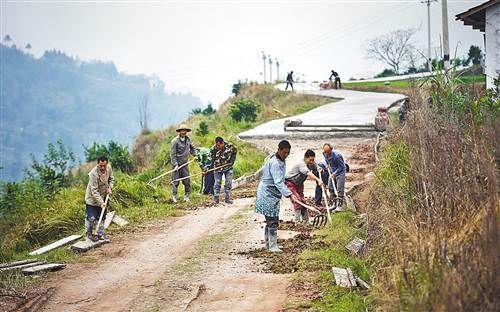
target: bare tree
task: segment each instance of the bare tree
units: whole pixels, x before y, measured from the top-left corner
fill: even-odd
[[[139,116],[138,121],[141,131],[142,134],[146,134],[150,132],[149,125],[150,118],[149,105],[148,97],[144,96],[140,101],[138,107]]]
[[[401,29],[393,31],[381,36],[368,41],[367,52],[368,57],[385,63],[388,65],[398,74],[401,67],[413,57],[412,54],[415,48],[413,41],[413,38],[417,30],[413,28]]]

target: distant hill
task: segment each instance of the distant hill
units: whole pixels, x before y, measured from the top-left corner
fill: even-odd
[[[23,169],[29,166],[31,153],[38,157],[42,155],[49,142],[54,142],[59,138],[83,160],[83,146],[95,141],[103,143],[112,139],[129,145],[139,133],[139,103],[146,97],[148,102],[150,118],[149,128],[156,129],[183,120],[193,108],[204,106],[200,99],[190,94],[166,93],[164,83],[156,77],[141,75],[128,75],[119,72],[113,63],[96,61],[83,62],[58,51],[46,51],[42,58],[37,58],[15,47],[1,44],[1,84],[0,111],[1,115],[0,154],[1,165],[0,180],[17,180],[21,178]]]

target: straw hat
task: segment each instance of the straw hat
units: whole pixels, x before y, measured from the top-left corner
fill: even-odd
[[[176,132],[180,132],[182,130],[187,130],[185,131],[189,132],[192,130],[185,124],[181,124],[178,128],[177,130],[176,128]]]

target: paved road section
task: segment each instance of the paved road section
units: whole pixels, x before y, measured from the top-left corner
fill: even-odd
[[[256,138],[289,138],[308,135],[307,133],[300,134],[284,131],[284,120],[289,119],[300,119],[304,125],[349,125],[360,126],[373,125],[378,107],[387,107],[396,102],[405,98],[405,95],[386,93],[363,92],[348,90],[320,90],[317,84],[302,83],[298,83],[294,85],[296,92],[326,96],[337,98],[342,98],[342,100],[330,103],[296,116],[274,120],[263,124],[240,134],[239,137],[243,139]],[[279,85],[278,88],[283,89],[284,85]]]

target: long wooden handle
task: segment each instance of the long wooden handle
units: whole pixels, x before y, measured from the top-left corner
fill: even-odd
[[[171,183],[177,182],[180,181],[193,177],[205,174],[209,172],[214,171],[218,169],[220,169],[229,165],[231,164],[226,164],[208,170],[203,172],[190,175],[186,177],[184,177],[171,181]]]
[[[316,208],[312,206],[306,204],[298,200],[292,200],[295,202],[299,204],[305,208],[309,210],[313,211],[319,214],[321,214],[321,212]]]
[[[101,206],[101,212],[97,226],[97,232],[102,221],[103,216],[106,209],[109,198],[109,194],[107,194],[105,199],[104,206],[105,204],[105,208],[102,208]]]
[[[196,160],[194,159],[193,159],[182,165],[177,168],[173,168],[173,169],[161,174],[158,176],[152,179],[148,182],[147,183],[148,185],[152,182],[165,176],[175,171],[180,169],[194,161]]]

